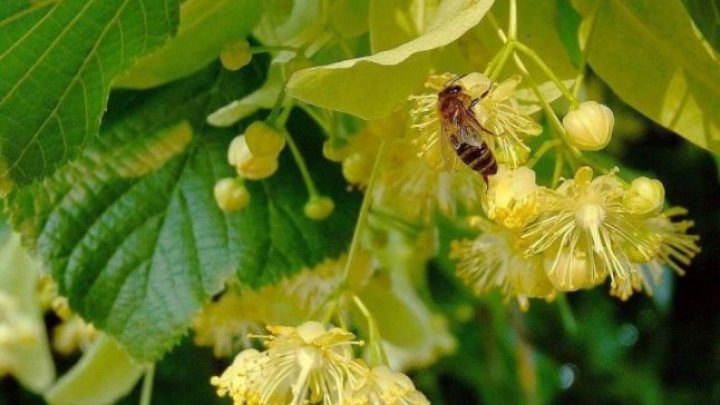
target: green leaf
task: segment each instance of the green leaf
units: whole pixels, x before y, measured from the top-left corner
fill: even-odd
[[[720,51],[720,0],[682,0],[682,1],[693,20],[709,43],[716,51]]]
[[[177,36],[160,49],[139,59],[128,72],[119,77],[115,83],[115,87],[136,88],[147,88],[157,86],[187,76],[200,70],[218,57],[224,45],[235,40],[246,37],[260,17],[263,3],[259,0],[188,0],[180,7],[180,23]]]
[[[598,8],[594,28],[588,43],[588,60],[594,71],[627,103],[652,120],[676,132],[697,145],[716,153],[720,152],[720,60],[704,43],[682,4],[678,1],[660,3],[652,0],[625,1],[610,0],[602,2]],[[586,0],[576,0],[576,5],[584,19],[580,34],[585,36],[594,1]]]
[[[55,370],[45,330],[45,326],[37,292],[37,283],[41,270],[41,263],[36,259],[30,256],[20,243],[20,236],[14,232],[7,239],[0,248],[0,294],[9,296],[18,302],[18,315],[31,322],[30,324],[36,331],[31,342],[11,347],[10,357],[13,365],[12,373],[25,388],[32,392],[38,393],[46,389],[55,380]],[[3,366],[8,360],[3,356]]]
[[[131,355],[142,360],[156,360],[184,334],[195,311],[223,288],[224,282],[236,272],[243,281],[256,286],[274,281],[343,250],[352,230],[356,200],[346,198],[339,170],[322,159],[313,159],[310,168],[323,176],[318,181],[319,189],[335,198],[338,210],[330,220],[319,223],[304,218],[302,209],[307,197],[299,174],[287,151],[282,154],[279,173],[265,181],[246,184],[252,195],[250,205],[238,214],[223,214],[217,207],[212,194],[215,181],[233,173],[227,162],[227,147],[235,132],[206,126],[204,115],[237,96],[237,88],[246,93],[252,68],[238,76],[213,69],[128,104],[135,109],[124,115],[111,114],[97,145],[44,181],[11,193],[6,203],[11,221],[37,248],[51,266],[62,293],[69,297],[71,307],[127,347]],[[318,155],[320,140],[300,132],[303,140],[316,140],[311,149]],[[303,122],[303,131],[313,128]],[[304,151],[310,156],[307,142]]]
[[[124,349],[105,335],[101,335],[93,344],[76,365],[60,378],[44,395],[45,400],[52,405],[101,405],[113,403],[130,392],[142,375],[143,367],[134,361]]]
[[[0,69],[2,76],[0,83],[0,181],[6,193],[13,182],[22,185],[51,174],[58,165],[76,155],[82,145],[97,133],[113,78],[125,69],[135,57],[163,43],[175,28],[177,17],[177,0],[59,0],[42,2],[0,20]]]
[[[387,114],[395,107],[405,101],[407,97],[423,83],[430,71],[429,51],[449,44],[480,22],[494,0],[455,0],[443,2],[437,13],[440,17],[432,19],[422,35],[397,47],[370,56],[347,60],[324,66],[301,70],[295,73],[290,80],[287,87],[291,96],[302,101],[325,108],[349,113],[365,119],[379,118]]]

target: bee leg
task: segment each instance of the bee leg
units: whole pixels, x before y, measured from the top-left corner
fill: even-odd
[[[481,97],[473,99],[469,105],[469,109],[474,109],[474,108],[480,101],[483,97],[481,95]]]

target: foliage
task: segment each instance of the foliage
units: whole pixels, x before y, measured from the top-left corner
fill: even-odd
[[[187,403],[218,401],[208,383],[214,374],[232,387],[226,360],[212,360],[197,336],[213,336],[215,353],[252,355],[246,333],[265,335],[264,325],[288,325],[265,339],[291,351],[300,343],[327,348],[308,339],[309,319],[343,327],[321,332],[350,346],[349,330],[367,345],[348,351],[366,391],[372,392],[369,375],[381,365],[408,372],[415,386],[394,374],[408,394],[418,389],[433,403],[522,403],[571,402],[590,394],[602,402],[709,402],[719,399],[706,374],[698,392],[674,373],[673,347],[681,340],[678,325],[701,331],[681,318],[692,310],[687,286],[713,286],[719,213],[710,202],[718,197],[717,155],[720,151],[719,1],[521,0],[101,0],[7,0],[0,7],[0,191],[5,222],[0,253],[0,300],[0,326],[13,325],[3,308],[15,308],[39,333],[5,360],[6,345],[0,328],[0,376],[10,374],[19,382],[3,379],[0,402],[29,401],[35,394],[54,404],[147,401],[139,380],[150,387],[156,369],[154,400],[163,402],[183,391]],[[498,173],[468,170],[460,153],[438,153],[445,141],[459,121],[442,117],[437,94],[450,83],[458,83],[473,102],[465,106],[477,122],[477,148],[484,144],[500,165]],[[258,390],[268,398],[306,395],[301,383],[313,371],[282,375],[298,384],[284,393],[282,383]],[[82,356],[63,359],[57,343],[62,325],[81,350]],[[637,291],[649,294],[620,304],[595,291],[568,294],[602,284],[607,277],[610,293],[624,300]],[[219,202],[215,185],[222,181],[242,191],[243,200]],[[671,208],[668,201],[691,208],[697,232]],[[707,334],[719,332],[717,318],[709,315]],[[585,209],[589,200],[604,213],[597,219]],[[603,114],[584,113],[587,100],[591,100]],[[704,349],[717,350],[717,343],[699,336]],[[224,314],[224,298],[242,307]],[[238,362],[250,375],[264,367]],[[674,283],[671,268],[689,275]],[[700,364],[682,370],[699,376]],[[514,242],[486,248],[504,237]],[[577,117],[574,129],[562,117]],[[266,358],[277,347],[267,342]]]

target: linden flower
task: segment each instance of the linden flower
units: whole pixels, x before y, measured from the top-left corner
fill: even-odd
[[[518,229],[535,219],[539,210],[537,195],[539,188],[535,182],[535,172],[524,166],[514,170],[500,165],[497,173],[489,179],[485,208],[488,218],[493,219],[499,224],[511,229]]]
[[[672,223],[669,218],[677,213],[671,210],[667,215],[653,213],[654,208],[637,210],[638,204],[628,204],[628,195],[633,202],[634,187],[626,188],[612,173],[594,178],[590,167],[583,167],[577,171],[574,179],[565,181],[556,191],[544,190],[540,216],[523,230],[522,239],[527,245],[526,254],[531,255],[542,253],[546,256],[546,273],[557,289],[567,292],[600,284],[609,275],[614,296],[627,297],[632,290],[640,290],[645,283],[644,274],[636,263],[648,263],[656,260],[680,270],[675,261],[686,265],[699,249],[696,244],[697,237],[684,234],[692,222]],[[653,201],[645,206],[654,207],[658,204]]]
[[[53,298],[51,305],[52,309],[62,321],[59,325],[55,327],[52,333],[52,348],[63,356],[69,356],[78,351],[87,349],[97,338],[99,333],[92,323],[86,322],[82,317],[71,311],[66,297],[58,297]]]
[[[220,376],[212,377],[211,384],[217,387],[218,396],[230,395],[235,404],[298,404],[313,403],[334,404],[343,403],[346,399],[344,389],[348,384],[355,385],[362,373],[362,365],[352,359],[351,345],[362,345],[361,341],[354,340],[355,336],[351,333],[339,328],[332,328],[328,330],[319,322],[309,321],[297,327],[275,326],[268,326],[271,336],[257,336],[262,338],[267,349],[262,352],[252,349],[245,350],[238,355],[231,366]]]
[[[545,274],[541,256],[524,257],[522,249],[518,246],[519,239],[516,234],[477,217],[477,225],[484,232],[474,240],[453,241],[451,245],[450,258],[458,261],[456,275],[478,295],[482,295],[494,289],[499,289],[506,298],[516,297],[522,308],[527,308],[527,297],[534,297],[551,299],[554,295],[554,290],[552,285]]]
[[[468,208],[479,206],[485,194],[477,191],[484,188],[483,180],[468,168],[462,167],[457,171],[437,171],[416,156],[410,143],[404,140],[387,140],[379,177],[372,191],[374,203],[387,208],[409,220],[428,220],[436,209],[448,217],[454,217],[459,205]]]
[[[441,145],[450,144],[441,139],[441,120],[438,108],[438,92],[453,80],[462,87],[464,91],[473,101],[473,112],[479,124],[492,134],[480,134],[493,150],[497,161],[516,168],[527,160],[530,150],[523,142],[522,137],[539,135],[542,131],[542,127],[530,117],[519,110],[512,95],[521,80],[520,76],[514,76],[496,85],[480,73],[472,73],[459,78],[451,74],[447,73],[443,75],[430,76],[425,86],[432,91],[421,95],[413,95],[409,99],[413,106],[410,111],[412,126],[417,132],[412,142],[421,150],[419,154],[424,160],[436,162],[435,170],[447,170],[460,166],[453,150],[448,151]],[[437,155],[442,155],[443,159],[438,159]]]
[[[211,346],[216,357],[228,356],[236,351],[239,346],[246,347],[250,345],[248,335],[252,333],[261,333],[263,329],[262,325],[267,318],[267,308],[261,294],[249,290],[238,293],[233,290],[228,290],[216,301],[206,304],[201,311],[193,320],[195,335],[194,341],[199,346]]]
[[[611,294],[625,300],[634,292],[644,291],[647,295],[653,295],[654,286],[660,284],[664,266],[672,268],[678,275],[684,275],[685,271],[680,265],[689,265],[692,259],[700,250],[698,244],[699,236],[687,234],[688,229],[694,225],[693,221],[685,220],[677,222],[672,222],[673,217],[688,214],[684,208],[674,207],[661,214],[645,220],[643,224],[646,231],[659,236],[659,240],[655,251],[647,252],[640,252],[634,249],[629,251],[629,257],[631,261],[636,262],[630,280],[611,290]]]
[[[358,388],[352,389],[344,404],[349,405],[382,405],[386,404],[409,405],[424,405],[430,403],[427,399],[421,392],[417,391],[411,379],[402,373],[394,372],[385,366],[380,366],[370,369],[364,368],[362,378],[362,385]]]

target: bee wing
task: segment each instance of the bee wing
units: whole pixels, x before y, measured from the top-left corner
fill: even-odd
[[[492,139],[488,136],[492,133],[482,126],[477,120],[471,112],[468,109],[464,114],[462,121],[463,125],[458,128],[458,140],[473,146],[480,146],[484,143],[491,145],[493,144]]]
[[[457,145],[457,136],[455,127],[443,121],[441,127],[440,142],[441,158],[443,162],[443,167],[454,170],[457,169],[458,159],[455,152]]]

